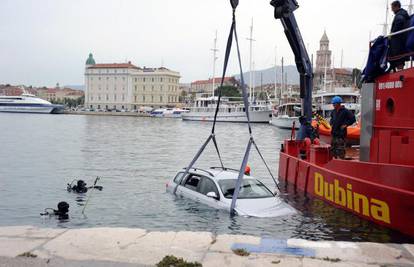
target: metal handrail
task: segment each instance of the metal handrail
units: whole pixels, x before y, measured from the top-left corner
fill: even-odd
[[[414,26],[412,27],[410,27],[400,31],[393,33],[391,33],[385,36],[387,38],[397,35],[407,32],[414,30]]]

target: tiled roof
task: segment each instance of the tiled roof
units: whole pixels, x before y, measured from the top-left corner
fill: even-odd
[[[335,74],[344,75],[352,75],[352,71],[348,70],[349,69],[339,68],[335,68],[334,70]]]
[[[88,69],[97,69],[101,68],[105,69],[109,68],[122,69],[128,68],[139,69],[138,67],[130,63],[112,63],[108,64],[96,64],[92,66],[88,67]]]
[[[213,83],[213,79],[208,79],[210,80],[202,80],[196,81],[190,84],[195,85],[211,84]],[[225,82],[233,81],[235,79],[232,77],[225,77],[224,79],[224,83]],[[223,78],[215,78],[214,81],[216,84],[221,83],[221,79]]]

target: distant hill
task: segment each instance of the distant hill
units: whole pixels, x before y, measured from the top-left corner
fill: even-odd
[[[261,75],[263,80],[263,84],[271,84],[275,82],[275,68],[273,67],[271,68],[262,70],[258,70],[253,72],[255,84],[255,86],[260,86],[261,82]],[[287,83],[293,85],[299,85],[300,81],[299,74],[296,68],[296,66],[290,65],[284,67],[284,70],[287,75]],[[277,66],[277,78],[279,84],[281,81],[281,66]],[[245,84],[249,84],[249,79],[250,72],[246,72],[247,73],[244,73]],[[236,80],[240,80],[240,75],[235,75]]]
[[[76,90],[80,90],[84,91],[85,90],[85,86],[83,85],[65,85],[64,88],[68,88]]]

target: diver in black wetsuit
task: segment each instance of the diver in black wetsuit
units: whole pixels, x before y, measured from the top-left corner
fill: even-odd
[[[67,189],[69,192],[73,192],[75,193],[82,194],[87,193],[88,189],[96,189],[100,191],[102,191],[103,187],[101,186],[93,186],[87,187],[87,183],[86,183],[82,180],[78,180],[76,185],[72,186],[73,182],[70,184],[68,184]]]
[[[65,220],[69,219],[69,214],[68,216],[69,209],[69,205],[67,202],[61,201],[63,202],[59,202],[57,206],[58,209],[57,210],[50,208],[45,209],[45,212],[40,214],[41,216],[45,216],[47,215],[51,216],[55,216],[60,220]]]
[[[68,187],[68,191],[73,191],[73,192],[81,194],[82,193],[86,193],[88,190],[87,186],[86,188],[87,183],[86,183],[82,180],[78,180],[76,186],[75,184],[72,188],[69,184]]]

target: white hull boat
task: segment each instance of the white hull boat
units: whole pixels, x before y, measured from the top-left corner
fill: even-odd
[[[63,113],[64,109],[64,105],[55,105],[45,100],[38,98],[33,95],[27,94],[23,94],[20,96],[0,96],[0,112],[17,113],[35,113],[52,114],[56,114]]]
[[[198,121],[213,122],[215,114],[218,97],[199,97],[195,102],[194,107],[190,108],[190,112],[183,114],[182,119],[186,121]],[[217,116],[217,122],[247,123],[247,119],[243,102],[231,102],[226,96],[221,98],[222,103]],[[266,103],[258,103],[260,102],[250,104],[250,123],[269,123],[271,118],[271,107]]]

